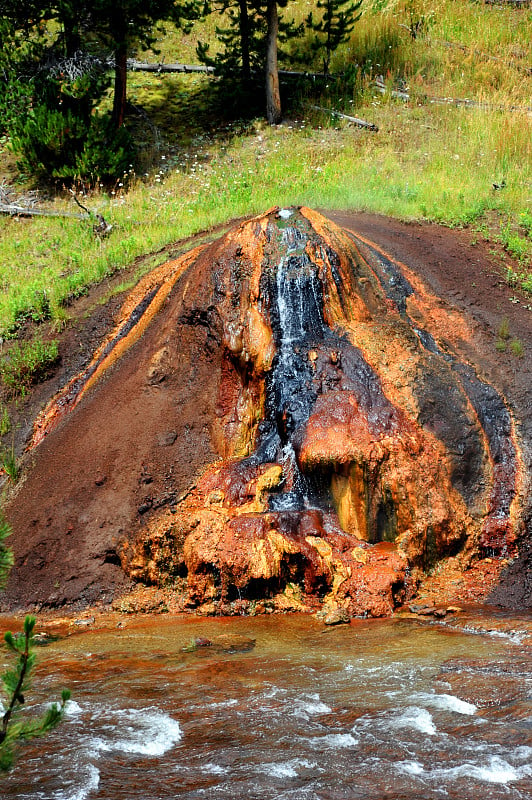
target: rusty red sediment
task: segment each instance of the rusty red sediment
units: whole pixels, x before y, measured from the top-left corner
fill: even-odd
[[[491,491],[488,501],[488,513],[482,524],[480,543],[488,554],[508,556],[513,553],[520,526],[513,518],[512,505],[518,501],[521,463],[514,422],[505,400],[495,389],[478,377],[471,365],[465,364],[457,366],[458,358],[444,349],[438,340],[438,336],[436,332],[430,334],[438,353],[453,363],[460,388],[469,406],[473,411],[486,441],[491,473]],[[424,284],[407,265],[396,259],[375,243],[360,234],[350,231],[352,237],[378,253],[394,266],[406,282],[405,303],[404,311],[400,308],[395,298],[388,297],[397,313],[401,313],[415,331],[422,346],[429,349],[423,339],[423,334],[407,312],[407,304],[410,298],[423,298],[423,304],[436,308],[436,298],[430,294]],[[357,252],[365,262],[386,293],[388,286],[377,261],[374,270],[357,248]],[[494,425],[492,414],[483,411],[480,395],[490,392],[492,397],[488,398],[492,406],[497,406],[494,412],[497,418]],[[469,329],[467,325],[460,331],[463,339],[471,339]],[[316,216],[313,211],[309,213],[309,220]],[[327,231],[327,223],[321,226]],[[303,208],[302,213],[308,213]]]
[[[178,279],[199,254],[207,245],[201,245],[177,259],[167,262],[154,270],[141,280],[128,296],[121,309],[119,322],[101,344],[87,367],[71,379],[67,385],[51,399],[35,421],[33,428],[33,436],[27,449],[31,449],[39,444],[79,402],[86,393],[109,367],[130,347],[137,341],[152,320]]]

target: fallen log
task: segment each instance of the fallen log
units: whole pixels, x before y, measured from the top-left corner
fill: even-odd
[[[509,5],[514,7],[525,8],[530,7],[531,0],[484,0],[484,4],[489,5]]]
[[[471,48],[461,43],[446,41],[448,40],[430,39],[434,44],[438,44],[446,47],[459,49],[465,53],[470,53],[481,59],[493,61],[507,67],[513,68],[525,74],[532,74],[532,68],[515,62],[516,61],[508,61],[502,58],[488,54],[475,48]]]
[[[15,203],[11,204],[0,203],[0,213],[12,216],[24,216],[22,217],[38,216],[62,218],[87,219],[91,215],[85,214],[77,214],[69,212],[63,212],[46,209],[42,209],[31,207],[25,207]]]
[[[202,65],[190,65],[179,63],[168,63],[161,62],[157,63],[145,62],[141,62],[134,59],[128,59],[128,69],[132,71],[140,71],[154,73],[209,74],[213,75],[215,71],[214,67]],[[290,76],[311,78],[314,79],[328,77],[321,73],[316,73],[304,71],[290,70],[283,70],[278,70],[280,76],[291,77]],[[331,77],[338,77],[339,74]]]
[[[312,105],[311,108],[326,113],[345,119],[355,124],[360,127],[373,131],[378,132],[378,126],[365,120],[342,113],[333,109],[328,108],[315,105]]]
[[[38,208],[34,206],[25,206],[15,202],[8,202],[0,201],[0,214],[5,214],[14,217],[32,217],[37,216],[51,218],[68,218],[80,220],[84,220],[91,219],[95,221],[93,228],[94,233],[100,237],[107,236],[113,228],[112,224],[108,223],[101,214],[90,211],[86,206],[82,205],[72,190],[70,190],[74,200],[84,213],[75,213],[50,209]]]
[[[141,62],[134,59],[128,59],[127,65],[129,70],[134,71],[139,71],[157,73],[205,73],[210,74],[214,73],[214,68],[203,65],[190,65],[178,63],[167,64],[163,62],[157,63]]]
[[[493,105],[489,103],[474,100],[466,98],[454,98],[436,97],[425,94],[424,98],[428,103],[435,104],[442,104],[476,108],[483,110],[490,111],[519,112],[528,114],[532,113],[532,107]],[[375,86],[382,95],[388,92],[394,97],[408,102],[411,98],[408,92],[394,90],[388,90],[384,83],[379,80],[375,80]]]
[[[378,79],[374,81],[376,87],[380,93],[384,94],[389,91],[392,97],[405,100],[406,101],[410,101],[410,96],[408,92],[397,90],[390,90],[385,86],[384,81]]]

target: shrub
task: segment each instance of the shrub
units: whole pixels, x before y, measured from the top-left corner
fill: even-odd
[[[127,129],[123,126],[116,131],[113,127],[110,116],[103,117],[94,115],[91,119],[91,123],[83,147],[76,156],[74,165],[71,170],[63,169],[64,177],[80,180],[90,185],[94,185],[100,181],[107,183],[120,177],[126,172],[134,154],[133,141]]]
[[[98,181],[112,181],[121,176],[131,161],[133,150],[131,137],[123,127],[116,131],[111,123],[110,115],[96,113],[96,106],[103,97],[109,83],[107,66],[98,59],[80,51],[68,58],[62,58],[53,48],[40,53],[39,58],[27,56],[9,65],[4,71],[5,84],[0,102],[0,124],[9,136],[9,146],[18,158],[17,165],[24,172],[42,179],[71,183],[76,180],[93,185]]]
[[[11,132],[11,148],[19,157],[17,164],[20,169],[41,178],[51,178],[69,182],[79,180],[94,186],[99,180],[109,182],[122,175],[129,165],[132,155],[132,139],[123,127],[116,131],[112,128],[110,117],[91,116],[88,123],[71,111],[62,111],[40,104],[31,109],[30,113],[18,122],[15,130]]]

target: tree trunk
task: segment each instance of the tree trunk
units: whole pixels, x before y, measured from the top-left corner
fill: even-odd
[[[248,0],[239,0],[240,17],[239,22],[241,46],[242,64],[242,75],[244,83],[248,85],[251,83],[250,45],[249,38],[249,20],[247,4]]]
[[[63,31],[65,51],[65,56],[68,58],[72,57],[81,47],[81,38],[78,25],[72,19],[65,19],[63,25]]]
[[[278,29],[279,25],[278,16],[277,0],[267,0],[267,44],[266,67],[266,112],[268,124],[272,125],[280,123],[282,118],[277,59],[277,51]]]
[[[115,69],[114,92],[112,118],[115,129],[119,128],[123,125],[125,113],[127,90],[127,44],[124,40],[115,51]]]

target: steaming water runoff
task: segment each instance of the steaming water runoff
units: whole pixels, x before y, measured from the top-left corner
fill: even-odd
[[[530,632],[530,618],[507,618],[479,626],[465,616],[443,624],[412,619],[354,620],[349,627],[327,628],[310,616],[271,616],[252,618],[205,619],[187,616],[109,617],[95,629],[77,630],[39,650],[39,666],[32,698],[34,705],[56,696],[63,685],[72,688],[66,721],[48,737],[24,745],[15,769],[1,781],[1,797],[22,800],[156,800],[170,798],[235,798],[309,800],[385,800],[456,798],[463,800],[532,798],[532,668],[528,636],[519,632],[521,622]],[[255,639],[255,647],[245,650],[237,639],[233,652],[222,649],[214,639],[221,634]],[[198,636],[215,641],[210,647],[189,648]]]

